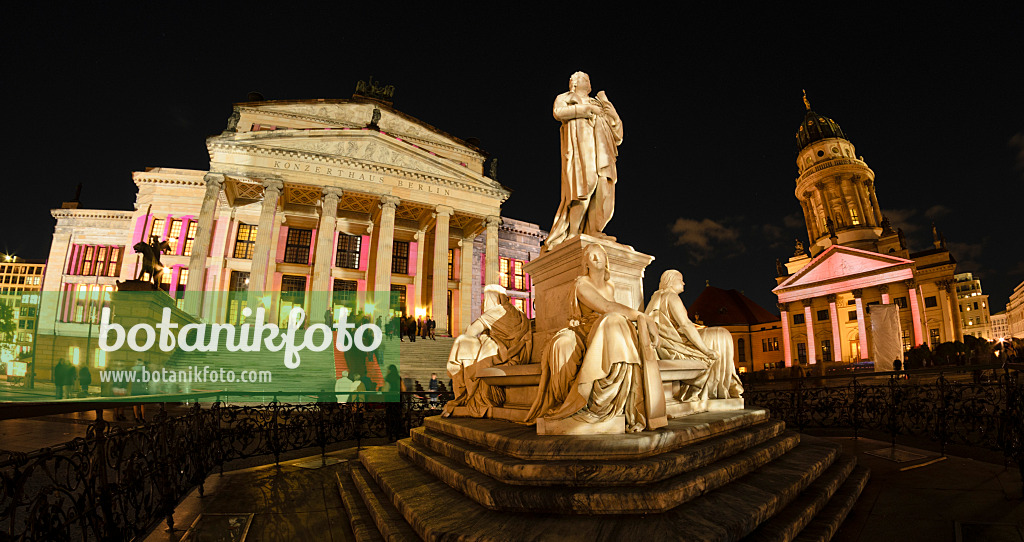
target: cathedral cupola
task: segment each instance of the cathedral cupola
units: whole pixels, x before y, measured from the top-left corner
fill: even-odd
[[[835,121],[812,110],[805,91],[803,99],[806,111],[803,120],[796,133],[798,176],[796,180],[796,195],[803,209],[812,256],[833,243],[867,250],[874,250],[881,231],[881,215],[874,189],[874,173],[862,159],[857,158],[855,148]]]

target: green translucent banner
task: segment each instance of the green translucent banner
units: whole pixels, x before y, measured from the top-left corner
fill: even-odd
[[[0,401],[39,402],[51,401],[160,402],[180,399],[258,401],[397,401],[400,379],[397,295],[392,292],[311,292],[307,291],[167,293],[136,282],[139,292],[92,284],[69,285],[63,292],[32,292],[0,297]]]

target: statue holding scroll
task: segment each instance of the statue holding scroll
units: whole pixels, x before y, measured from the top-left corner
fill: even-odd
[[[685,402],[697,400],[739,398],[743,390],[733,362],[734,347],[731,334],[725,328],[697,326],[689,319],[685,308],[679,296],[683,291],[685,285],[682,274],[676,270],[667,270],[662,275],[658,290],[652,296],[645,313],[656,323],[660,340],[656,348],[660,360],[696,359],[704,362],[709,368],[701,376],[685,384],[678,399]]]
[[[525,314],[513,305],[504,288],[496,284],[490,284],[484,287],[484,312],[456,340],[450,353],[447,370],[451,377],[455,398],[445,406],[443,416],[450,416],[456,407],[467,407],[469,416],[478,417],[486,416],[489,407],[504,402],[501,388],[492,388],[476,377],[479,371],[495,365],[529,363],[532,346],[532,334],[530,321]]]
[[[589,76],[582,72],[575,72],[570,79],[570,90],[556,97],[553,108],[553,116],[562,123],[560,130],[561,150],[561,201],[545,246],[548,251],[568,238],[582,233],[597,237],[609,237],[602,233],[614,212],[614,192],[617,179],[616,165],[617,149],[623,138],[622,124],[615,109],[602,90],[594,97],[590,97],[591,87]]]

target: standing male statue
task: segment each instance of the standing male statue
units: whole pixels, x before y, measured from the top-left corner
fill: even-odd
[[[603,232],[614,211],[614,190],[617,179],[616,164],[617,148],[623,137],[621,121],[615,109],[602,90],[594,97],[590,97],[591,87],[589,76],[582,72],[575,72],[570,79],[570,90],[556,97],[553,108],[553,116],[562,123],[560,131],[561,149],[561,202],[548,238],[545,242],[546,250],[550,250],[567,238],[582,233],[596,237],[609,238]]]

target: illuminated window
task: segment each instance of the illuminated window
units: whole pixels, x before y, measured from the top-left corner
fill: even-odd
[[[355,236],[339,233],[336,257],[335,266],[350,269],[358,269],[359,267],[362,236]]]
[[[196,221],[191,220],[188,225],[186,233],[186,237],[183,255],[190,256],[193,247],[198,225]]]
[[[526,308],[525,307],[525,300],[521,298],[513,298],[512,301],[514,306],[521,311],[525,312]]]
[[[910,350],[912,348],[912,344],[911,337],[909,331],[905,330],[901,330],[902,336],[902,341],[903,349],[905,352]]]
[[[934,328],[929,330],[930,336],[930,340],[933,345],[937,345],[940,341],[940,334],[938,328]]]
[[[68,352],[68,359],[74,366],[78,366],[80,362],[80,347],[76,346],[70,346]]]
[[[831,344],[829,339],[825,339],[821,341],[821,353],[822,361],[832,361]]]
[[[233,254],[233,258],[244,259],[252,259],[258,227],[255,225],[243,224],[239,224],[236,236],[236,242]]]
[[[150,232],[149,239],[163,237],[165,220],[161,218],[154,218],[152,224]]]
[[[86,246],[84,255],[80,275],[93,275],[94,264],[95,246]]]
[[[176,249],[179,237],[181,233],[182,223],[181,219],[171,219],[170,228],[167,238],[171,254],[176,253]]]
[[[288,228],[284,258],[284,262],[289,263],[304,264],[308,264],[312,234],[312,230],[293,228]]]
[[[500,286],[507,288],[509,287],[509,276],[510,262],[508,258],[500,258],[499,263],[499,282]]]
[[[96,348],[94,355],[95,367],[99,369],[106,367],[106,352],[100,348]]]
[[[448,267],[448,279],[453,281],[454,277],[454,249],[449,249],[447,257],[448,257],[447,263]]]
[[[391,284],[391,291],[392,294],[390,308],[398,312],[402,310],[405,306],[407,301],[406,290],[406,285],[397,285]]]
[[[107,276],[112,277],[119,277],[122,251],[120,247],[110,247],[109,262],[107,269]]]
[[[517,290],[526,290],[525,286],[523,266],[523,262],[519,260],[515,260],[513,263],[513,273],[514,279],[513,284],[513,288]]]
[[[854,225],[859,225],[860,223],[859,216],[857,210],[851,207],[850,210],[851,224]]]
[[[407,275],[409,274],[409,255],[410,243],[403,241],[394,241],[392,255],[392,273]]]

